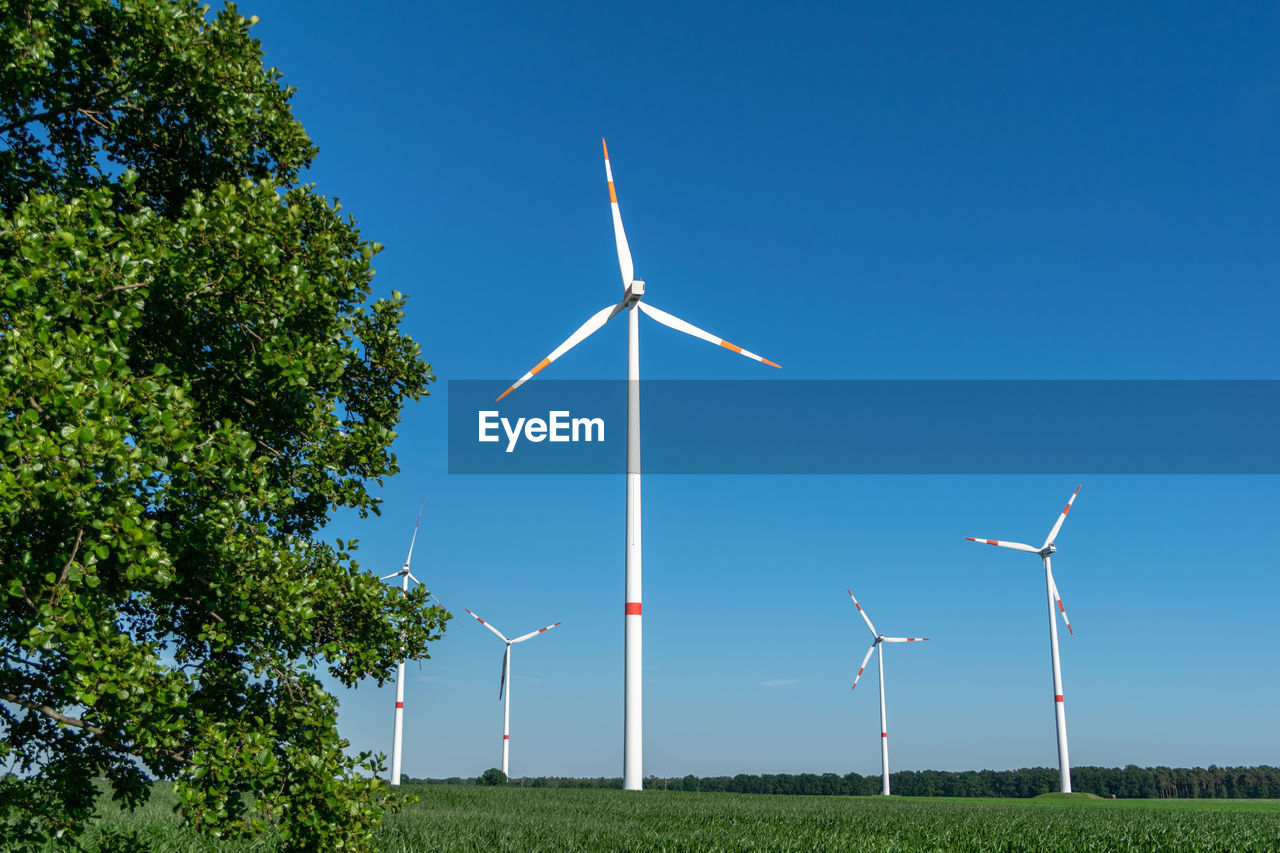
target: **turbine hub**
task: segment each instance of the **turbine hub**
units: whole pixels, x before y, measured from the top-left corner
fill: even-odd
[[[1044,548],[1039,552],[1041,556],[1045,556],[1050,555],[1056,553],[1056,547],[1052,542]]]
[[[640,301],[643,297],[645,290],[645,281],[636,279],[632,281],[627,287],[624,296],[625,307],[630,308]]]

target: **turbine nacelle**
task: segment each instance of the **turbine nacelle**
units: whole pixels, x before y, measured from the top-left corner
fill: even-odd
[[[1043,557],[1056,553],[1056,544],[1050,543],[1037,553]]]
[[[622,302],[624,308],[630,308],[640,301],[643,297],[645,292],[645,281],[636,279],[632,281],[625,289]]]

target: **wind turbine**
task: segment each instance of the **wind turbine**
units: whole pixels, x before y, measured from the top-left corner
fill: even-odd
[[[558,622],[514,639],[509,639],[493,626],[468,609],[463,608],[482,625],[487,628],[506,644],[503,660],[501,674],[499,699],[503,701],[505,693],[503,735],[502,750],[502,771],[504,775],[508,775],[509,737],[510,695],[510,689],[505,686],[509,682],[511,646],[529,639],[547,631],[563,623]]]
[[[638,309],[661,324],[774,367],[779,365],[641,301],[645,293],[645,282],[635,278],[632,258],[621,218],[606,145],[602,139],[604,158],[618,258],[624,290],[620,303],[600,309],[559,346],[499,396],[498,402],[626,309],[628,317],[628,416],[626,482],[625,565],[624,627],[625,633],[624,712],[624,753],[623,786],[626,790],[642,790],[642,663],[640,429],[639,400]]]
[[[397,665],[396,697],[394,719],[391,785],[400,785],[404,696],[404,661],[400,660]],[[422,586],[420,581],[410,572],[410,564],[420,522],[424,499],[420,507],[409,551],[402,569],[379,579],[383,581],[400,576],[402,582],[402,594],[407,592],[409,581]]]
[[[877,631],[868,616],[850,590],[846,590],[872,634],[873,642],[860,666],[851,689],[855,689],[862,673],[871,656],[878,648],[881,653],[877,656],[879,668],[881,736],[882,774],[882,795],[888,796],[890,792],[890,780],[888,758],[886,714],[882,643],[897,643],[926,641],[930,638],[909,638],[886,637]]]
[[[1061,793],[1071,793],[1071,785],[1064,703],[1059,656],[1058,635],[1054,610],[1055,603],[1071,635],[1073,633],[1051,571],[1050,555],[1056,552],[1054,541],[1081,487],[1077,486],[1048,535],[1043,545],[1039,548],[1016,542],[965,537],[969,541],[982,542],[989,545],[1037,554],[1042,558],[1045,574],[1048,602],[1053,684],[1058,751],[1059,756]]]

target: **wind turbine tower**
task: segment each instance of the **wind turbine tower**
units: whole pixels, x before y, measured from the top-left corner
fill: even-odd
[[[855,688],[872,654],[879,650],[877,657],[879,670],[882,774],[882,795],[888,796],[890,792],[890,775],[889,770],[883,655],[883,643],[906,643],[922,641],[928,641],[929,638],[900,637],[886,637],[877,631],[868,616],[849,589],[849,595],[873,636],[873,641],[864,658],[855,677],[851,690]]]
[[[1051,570],[1051,555],[1056,553],[1055,539],[1081,487],[1077,486],[1052,528],[1042,546],[1037,548],[1021,543],[1000,540],[980,539],[965,537],[969,541],[981,542],[989,545],[1037,554],[1042,559],[1045,575],[1048,607],[1051,659],[1056,729],[1060,769],[1060,789],[1062,793],[1071,793],[1071,784],[1064,702],[1059,654],[1058,634],[1056,622],[1055,605],[1068,629],[1069,633],[1073,634]]]
[[[663,325],[774,367],[780,366],[642,301],[645,295],[645,282],[635,278],[632,257],[623,227],[606,144],[602,141],[605,166],[618,259],[624,290],[620,301],[597,311],[566,340],[498,397],[499,401],[625,310],[628,322],[628,365],[625,555],[624,627],[625,635],[623,788],[629,790],[642,790],[642,685],[641,492],[638,316],[641,312]]]
[[[394,718],[391,781],[391,785],[399,785],[401,777],[401,766],[404,696],[404,675],[405,663],[402,655],[397,664],[396,696]],[[410,567],[413,550],[421,518],[422,505],[421,503],[408,555],[402,568],[398,571],[382,577],[380,581],[398,577],[402,580],[402,594],[407,593],[409,581],[421,586],[420,581],[411,573]]]

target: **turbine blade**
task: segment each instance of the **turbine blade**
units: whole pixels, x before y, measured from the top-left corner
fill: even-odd
[[[411,573],[413,572],[406,572],[410,580],[414,583],[418,585],[422,585],[422,582]]]
[[[518,643],[543,633],[561,624],[561,621],[537,630],[512,640],[511,643]]]
[[[497,401],[508,395],[566,352],[599,329],[612,317],[615,306],[611,305],[594,314],[557,348],[499,396]]]
[[[964,537],[969,541],[973,541],[999,547],[1007,548],[1039,554],[1039,549],[1036,549],[1026,544],[1006,541],[983,539],[976,539],[972,537]]]
[[[406,572],[410,565],[417,534],[419,529],[423,507],[425,504],[425,496],[421,502],[413,535],[411,539],[411,544],[404,565]]]
[[[927,641],[931,638],[914,638],[916,637],[898,638],[884,637],[881,642],[892,643],[916,642]]]
[[[400,577],[402,573],[402,570],[400,570],[387,575],[380,578],[380,580],[384,581],[391,578]]]
[[[1048,576],[1051,593],[1071,636],[1073,636],[1073,632],[1060,595],[1050,569]]]
[[[634,272],[632,258],[622,222],[606,144],[602,137],[602,143],[615,237],[618,259],[624,288],[628,287],[634,279]]]
[[[488,623],[476,614],[465,607],[464,609],[467,613],[473,616],[477,621],[488,629],[505,642],[508,642],[507,638],[497,629]]]
[[[862,662],[855,677],[855,680],[851,688],[851,690],[855,689],[859,679],[876,648],[877,644],[873,642]]]
[[[1081,487],[1078,484],[1077,488],[1068,501],[1046,539],[1042,549],[1053,543]]]
[[[871,622],[868,616],[857,601],[850,590],[847,590],[855,606],[867,625],[874,637],[879,637],[878,633]]]
[[[510,649],[510,645],[508,644],[504,652],[500,678],[500,683],[499,702],[503,698],[505,686],[505,680],[507,668],[507,663]]]
[[[718,345],[752,359],[780,369],[780,365],[713,335],[668,313],[654,307],[644,302],[639,302],[638,306],[646,314],[660,323],[674,329],[711,343]]]

